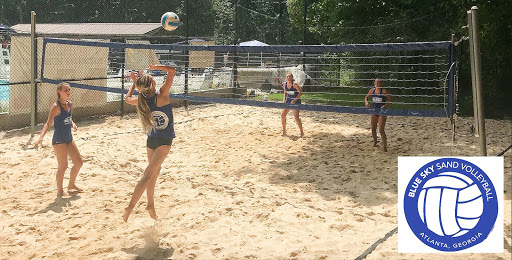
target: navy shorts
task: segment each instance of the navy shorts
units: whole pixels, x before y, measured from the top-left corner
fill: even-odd
[[[377,117],[381,115],[382,114],[382,110],[385,110],[379,107],[372,107],[373,111],[372,110],[370,114],[376,115]]]
[[[72,139],[69,141],[58,141],[52,140],[52,145],[63,144],[69,144],[74,140]]]
[[[296,98],[287,98],[285,103],[290,104],[291,104],[291,102]],[[301,99],[298,99],[295,103],[295,105],[301,104]]]
[[[169,138],[153,137],[148,137],[147,140],[147,147],[154,150],[163,145],[167,145],[171,146],[173,138]]]

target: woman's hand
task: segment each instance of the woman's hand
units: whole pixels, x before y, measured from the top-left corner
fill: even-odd
[[[72,125],[72,129],[75,131],[77,131],[78,128],[76,124],[73,122]]]
[[[134,71],[131,71],[130,76],[131,79],[134,84],[135,84],[136,80],[137,82],[138,76]]]
[[[368,109],[370,107],[369,103],[367,102],[369,101],[365,101],[365,105]]]
[[[34,141],[34,145],[33,143],[35,149],[38,150],[39,147],[42,143],[43,139],[39,138],[41,139],[38,139],[35,143]]]

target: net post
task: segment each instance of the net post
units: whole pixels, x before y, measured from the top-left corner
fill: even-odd
[[[454,69],[453,65],[455,61],[454,56],[454,34],[452,34],[451,37],[451,43],[449,49],[449,60],[450,68],[448,82],[448,113],[450,117],[453,117],[454,111]]]
[[[124,78],[125,74],[125,70],[124,65],[121,69],[121,89],[124,90],[125,88],[125,82]],[[121,118],[122,117],[123,117],[125,112],[124,109],[124,94],[121,94],[120,107]]]
[[[36,13],[33,11],[31,11],[31,38],[30,42],[31,46],[31,74],[30,78],[31,86],[31,135],[32,138],[35,134],[35,126],[37,122],[37,85],[36,81],[37,75],[37,52],[36,29]]]
[[[285,2],[278,1],[279,9],[279,13],[278,17],[279,23],[279,28],[284,28],[283,25],[282,17],[283,13],[283,3]],[[278,44],[281,45],[282,43],[282,31],[284,30],[278,30]]]
[[[237,40],[237,44],[235,46],[236,50],[235,51],[235,55],[233,61],[233,83],[232,88],[233,86],[233,92],[235,95],[238,94],[238,72],[239,54],[238,47],[237,47],[239,43],[239,40]]]
[[[189,58],[189,50],[185,51],[185,59],[184,74],[185,72],[184,79],[184,94],[186,95],[188,94],[189,80],[189,70],[190,72],[189,63],[190,59]],[[183,103],[185,108],[188,114],[188,100],[183,100]],[[188,39],[187,42],[188,44]]]
[[[238,26],[238,0],[235,0],[234,7],[235,5],[234,16],[235,16],[234,19],[235,28],[234,37],[233,41],[234,45],[237,45],[239,41]]]
[[[478,116],[479,142],[480,144],[480,155],[487,156],[486,144],[485,121],[484,113],[483,108],[483,101],[481,69],[480,51],[479,40],[479,36],[477,14],[478,9],[475,5],[471,9],[471,23],[470,30],[471,28],[473,39],[469,42],[473,43],[473,49],[474,55],[473,64],[475,68],[476,93]]]
[[[307,19],[306,21],[307,15],[307,5],[306,0],[303,0],[303,36],[303,40],[302,41],[304,45],[306,41],[306,35]]]
[[[473,97],[473,108],[474,114],[473,127],[474,135],[475,137],[479,137],[479,131],[477,119],[478,119],[477,99],[476,94],[476,79],[475,75],[474,58],[475,53],[474,52],[473,36],[472,25],[472,14],[471,10],[467,10],[468,28],[468,33],[470,41],[469,42],[469,47],[471,70],[472,95]]]
[[[185,64],[184,68],[185,72],[184,79],[184,93],[188,95],[189,75],[189,63],[190,59],[189,56],[189,52],[187,49],[185,52]],[[189,37],[189,22],[188,18],[189,14],[189,1],[185,0],[186,18],[186,33],[185,38],[188,46],[189,44],[190,46]],[[189,101],[187,100],[183,100],[183,104],[185,109],[187,113],[187,115],[189,115],[188,104],[189,106]]]
[[[455,73],[454,72],[455,69],[452,69],[453,66],[455,61],[454,45],[455,41],[455,35],[453,34],[451,35],[450,54],[450,64],[449,81],[448,90],[449,88],[448,97],[449,115],[452,127],[452,143],[455,144],[455,133],[456,129],[454,116],[455,112],[455,96],[454,77]]]

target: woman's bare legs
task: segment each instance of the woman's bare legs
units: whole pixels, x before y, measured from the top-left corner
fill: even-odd
[[[127,223],[128,218],[136,204],[150,183],[153,177],[155,178],[155,184],[156,182],[156,177],[155,175],[159,172],[161,165],[167,156],[170,150],[171,146],[167,145],[163,145],[155,149],[147,167],[144,172],[142,177],[136,185],[130,201],[128,207],[125,208],[125,212],[123,216],[123,220]]]
[[[300,136],[303,137],[304,135],[303,130],[302,123],[299,117],[299,112],[301,111],[297,110],[294,110],[294,114],[295,120],[300,130]]]
[[[380,115],[378,119],[379,132],[383,143],[383,148],[384,152],[387,152],[387,138],[384,128],[385,130],[386,119],[387,121],[387,116]]]
[[[70,174],[70,178],[68,186],[68,193],[71,190],[75,192],[81,192],[82,190],[75,185],[75,181],[79,171],[83,164],[82,158],[74,141],[71,142],[71,143],[67,145],[67,153],[73,163],[73,167],[71,169]]]
[[[284,137],[286,134],[286,117],[288,113],[291,110],[287,109],[283,109],[281,116],[282,124],[283,133],[282,134]]]
[[[377,125],[379,120],[379,116],[375,115],[376,114],[371,114],[371,129],[373,140],[374,147],[376,147],[378,142],[377,139]]]
[[[156,183],[156,181],[159,175],[161,168],[162,167],[159,167],[156,174],[152,177],[146,189],[147,199],[148,201],[146,209],[149,213],[150,217],[156,220],[157,218],[156,212],[154,206],[154,194]],[[148,161],[151,161],[152,155],[153,157],[154,150],[147,147]]]
[[[67,144],[56,144],[54,145],[53,145],[57,160],[58,164],[58,168],[56,176],[57,186],[58,191],[57,193],[57,197],[62,197],[64,192],[63,189],[63,182],[64,174],[68,166],[67,154],[68,146]]]

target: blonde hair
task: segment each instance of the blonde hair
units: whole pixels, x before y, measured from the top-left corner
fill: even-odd
[[[156,123],[154,119],[146,98],[149,94],[151,90],[152,81],[152,77],[148,74],[144,74],[138,78],[135,84],[136,84],[137,91],[142,95],[138,97],[137,109],[143,128],[144,132],[149,133],[156,129]]]
[[[61,91],[63,87],[67,86],[71,86],[68,83],[62,82],[58,84],[57,87],[57,93],[58,99],[59,101],[61,97],[60,96],[59,91]]]

